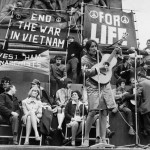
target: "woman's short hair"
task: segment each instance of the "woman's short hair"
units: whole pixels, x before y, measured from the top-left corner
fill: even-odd
[[[77,90],[75,90],[71,92],[71,97],[73,93],[77,93],[80,100],[82,98],[82,94]]]
[[[121,85],[122,82],[126,83],[126,80],[121,78],[117,80],[116,85],[117,87]]]
[[[40,99],[41,95],[40,89],[37,87],[33,87],[33,89],[32,87],[28,93],[28,97],[31,97],[32,95],[32,93],[34,90],[37,91],[38,95],[37,94],[37,99]]]

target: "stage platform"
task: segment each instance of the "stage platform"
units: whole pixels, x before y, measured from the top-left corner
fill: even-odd
[[[94,150],[93,148],[87,147],[89,148],[84,148],[69,146],[43,146],[31,145],[27,146],[21,145],[22,146],[18,145],[17,146],[15,145],[0,145],[0,150],[84,150],[82,149],[87,150],[91,149]],[[139,150],[148,149],[146,150],[150,149],[150,147],[146,146],[142,147],[144,148],[134,147],[131,148],[127,147],[123,147],[107,148],[97,148],[100,150],[106,149],[109,150],[113,150],[111,149],[116,150],[133,150],[137,149]],[[95,150],[97,150],[96,148]]]

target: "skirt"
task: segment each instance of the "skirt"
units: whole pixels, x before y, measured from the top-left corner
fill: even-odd
[[[95,110],[99,110],[112,109],[116,107],[115,99],[114,98],[110,83],[102,85],[100,85],[100,91],[98,85],[96,85],[92,84],[88,79],[86,82],[87,89],[88,99],[88,110],[90,111]]]

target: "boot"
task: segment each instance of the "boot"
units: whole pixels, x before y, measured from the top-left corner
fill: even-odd
[[[17,138],[18,138],[17,135],[14,135],[13,138],[13,145],[18,145]]]
[[[128,134],[131,135],[135,135],[135,133],[133,127],[130,127]]]
[[[84,139],[84,143],[80,146],[83,147],[89,147],[89,140],[87,139],[85,141]]]

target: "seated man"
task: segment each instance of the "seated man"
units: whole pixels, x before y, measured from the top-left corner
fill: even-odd
[[[0,95],[0,114],[2,118],[2,121],[4,121],[10,124],[11,124],[12,128],[13,138],[13,143],[14,145],[18,145],[17,138],[18,134],[19,120],[20,109],[19,106],[18,99],[14,96],[16,92],[16,89],[14,85],[10,85],[6,88],[6,92],[1,94]]]
[[[4,77],[1,79],[0,90],[0,94],[4,92],[5,92],[6,88],[11,84],[11,82],[10,78],[6,77]]]
[[[125,81],[126,83],[125,79],[119,79],[117,83],[117,87],[114,91],[114,94],[116,102],[118,106],[118,110],[123,111],[127,116],[127,120],[130,127],[129,132],[127,132],[131,135],[135,135],[135,133],[133,127],[133,123],[132,112],[128,107],[128,102],[126,98],[129,94],[125,88]],[[115,109],[111,111],[114,113],[118,112],[116,111],[115,110]]]

